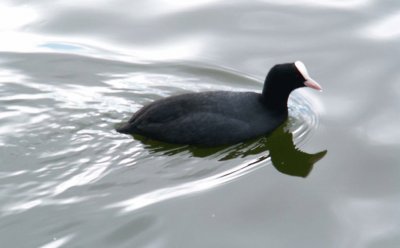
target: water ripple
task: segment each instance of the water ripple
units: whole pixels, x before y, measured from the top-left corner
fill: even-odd
[[[13,161],[14,167],[5,167],[0,173],[1,178],[13,178],[12,185],[19,181],[26,182],[17,186],[12,186],[7,194],[8,198],[1,210],[3,214],[16,214],[45,206],[82,203],[94,199],[110,198],[110,189],[135,185],[131,194],[124,196],[120,199],[108,200],[107,208],[119,207],[129,211],[175,197],[208,189],[229,182],[262,166],[271,165],[268,149],[264,147],[265,140],[261,139],[249,144],[238,144],[210,154],[204,151],[183,147],[178,147],[166,150],[150,149],[141,142],[115,132],[114,126],[145,104],[160,98],[180,93],[219,90],[260,91],[262,87],[262,80],[253,77],[225,67],[190,62],[191,61],[154,62],[143,64],[126,63],[73,55],[33,53],[25,57],[24,63],[13,63],[14,71],[7,70],[3,81],[11,80],[3,85],[7,91],[0,91],[0,121],[4,124],[0,131],[5,135],[2,141],[8,144],[4,153],[6,161]],[[293,143],[298,146],[306,142],[312,132],[318,126],[318,119],[312,105],[302,93],[295,93],[290,99],[290,118],[286,125],[287,132],[293,133]],[[67,75],[80,75],[79,63],[84,64],[91,76],[85,75],[81,80]],[[69,71],[62,69],[52,68],[52,61],[61,61]],[[20,54],[6,53],[12,62],[18,60]],[[19,157],[11,154],[26,154],[27,157]],[[17,73],[18,77],[13,78],[12,73]],[[109,66],[113,67],[113,72],[109,72]],[[44,83],[43,78],[51,79]]]

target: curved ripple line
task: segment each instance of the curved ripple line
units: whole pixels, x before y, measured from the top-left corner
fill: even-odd
[[[302,94],[295,93],[289,98],[289,119],[287,128],[293,135],[294,144],[298,146],[304,145],[312,136],[313,131],[319,126],[319,119],[317,114],[314,110],[314,106],[309,99]]]
[[[139,195],[128,200],[125,200],[117,203],[111,204],[105,207],[106,209],[111,208],[122,208],[121,212],[124,213],[131,212],[148,206],[156,203],[181,196],[202,191],[213,188],[233,180],[241,176],[251,172],[260,167],[260,162],[266,159],[270,158],[266,156],[266,157],[257,158],[250,161],[237,166],[231,169],[209,177],[175,186],[163,188]]]

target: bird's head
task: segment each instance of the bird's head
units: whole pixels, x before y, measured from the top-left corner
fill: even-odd
[[[267,76],[265,81],[264,90],[263,94],[267,92],[273,94],[279,92],[285,94],[289,94],[293,90],[302,87],[308,87],[317,90],[321,91],[322,89],[320,85],[314,80],[310,77],[306,68],[304,64],[300,61],[295,61],[297,62],[291,63],[278,64],[272,67]]]

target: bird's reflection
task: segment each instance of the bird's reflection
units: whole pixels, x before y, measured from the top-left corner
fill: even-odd
[[[327,150],[312,154],[306,153],[298,149],[293,142],[293,134],[285,129],[285,125],[283,125],[270,134],[270,135],[231,146],[224,146],[208,148],[201,147],[177,145],[165,143],[148,139],[138,135],[133,136],[136,140],[140,140],[151,153],[159,153],[170,156],[180,153],[190,153],[191,156],[198,157],[209,157],[218,158],[220,161],[260,154],[262,156],[256,161],[259,162],[269,158],[270,158],[273,166],[280,172],[288,175],[302,177],[307,177],[311,171],[314,164],[325,156],[327,152]]]

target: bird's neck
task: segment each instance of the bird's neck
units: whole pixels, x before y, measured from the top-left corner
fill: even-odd
[[[262,91],[263,100],[268,109],[278,113],[286,113],[287,115],[288,109],[288,99],[291,92],[291,90],[275,86],[273,86],[278,84],[272,84],[267,82],[264,86],[263,93]]]

